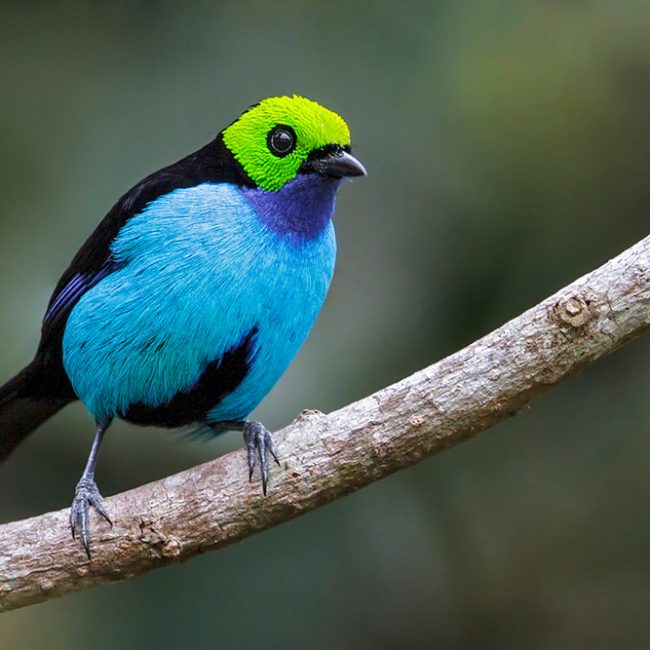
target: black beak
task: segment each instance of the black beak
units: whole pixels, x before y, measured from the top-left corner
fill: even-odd
[[[340,147],[333,148],[329,147],[313,152],[309,158],[301,167],[301,172],[314,172],[326,176],[337,178],[363,176],[367,175],[366,169],[357,159],[344,149]]]

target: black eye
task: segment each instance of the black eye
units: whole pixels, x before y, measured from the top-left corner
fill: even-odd
[[[283,157],[289,154],[295,149],[296,143],[296,136],[294,131],[290,126],[278,125],[269,132],[267,138],[267,144],[270,151],[275,155],[279,157]]]

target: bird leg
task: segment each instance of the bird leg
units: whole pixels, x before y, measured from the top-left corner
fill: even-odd
[[[89,506],[93,506],[102,517],[111,525],[112,523],[104,506],[102,497],[96,484],[94,477],[97,455],[104,435],[110,423],[104,424],[98,423],[92,447],[83,473],[76,487],[75,494],[70,513],[70,523],[73,540],[79,527],[81,534],[81,540],[89,560],[91,559],[89,544],[89,535],[88,514]]]
[[[251,481],[258,457],[259,457],[263,492],[266,496],[269,477],[269,462],[268,455],[270,454],[278,466],[280,466],[274,442],[271,433],[261,422],[244,420],[218,422],[210,425],[214,432],[219,432],[230,430],[237,430],[242,432],[247,452],[247,459],[249,471],[249,481]]]

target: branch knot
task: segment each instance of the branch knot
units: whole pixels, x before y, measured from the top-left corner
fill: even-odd
[[[561,322],[574,328],[579,328],[583,326],[592,319],[593,315],[590,307],[593,301],[587,299],[579,294],[573,294],[566,298],[561,300],[554,305],[552,309],[552,315]]]

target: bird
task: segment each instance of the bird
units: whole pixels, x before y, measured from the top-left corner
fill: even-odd
[[[70,509],[69,523],[73,539],[79,539],[90,560],[90,507],[113,525],[94,477],[98,454],[105,433],[116,418],[137,425],[172,429],[200,425],[215,434],[236,430],[243,434],[250,480],[259,461],[263,494],[267,493],[270,458],[280,465],[270,430],[249,416],[280,378],[307,337],[326,298],[335,267],[336,241],[333,220],[336,194],[343,178],[367,175],[363,164],[351,154],[349,127],[340,115],[301,95],[269,97],[250,107],[202,148],[148,176],[122,195],[76,254],[55,287],[42,322],[40,342],[32,362],[0,388],[0,460],[4,460],[24,438],[69,403],[80,400],[96,423],[94,439]]]

